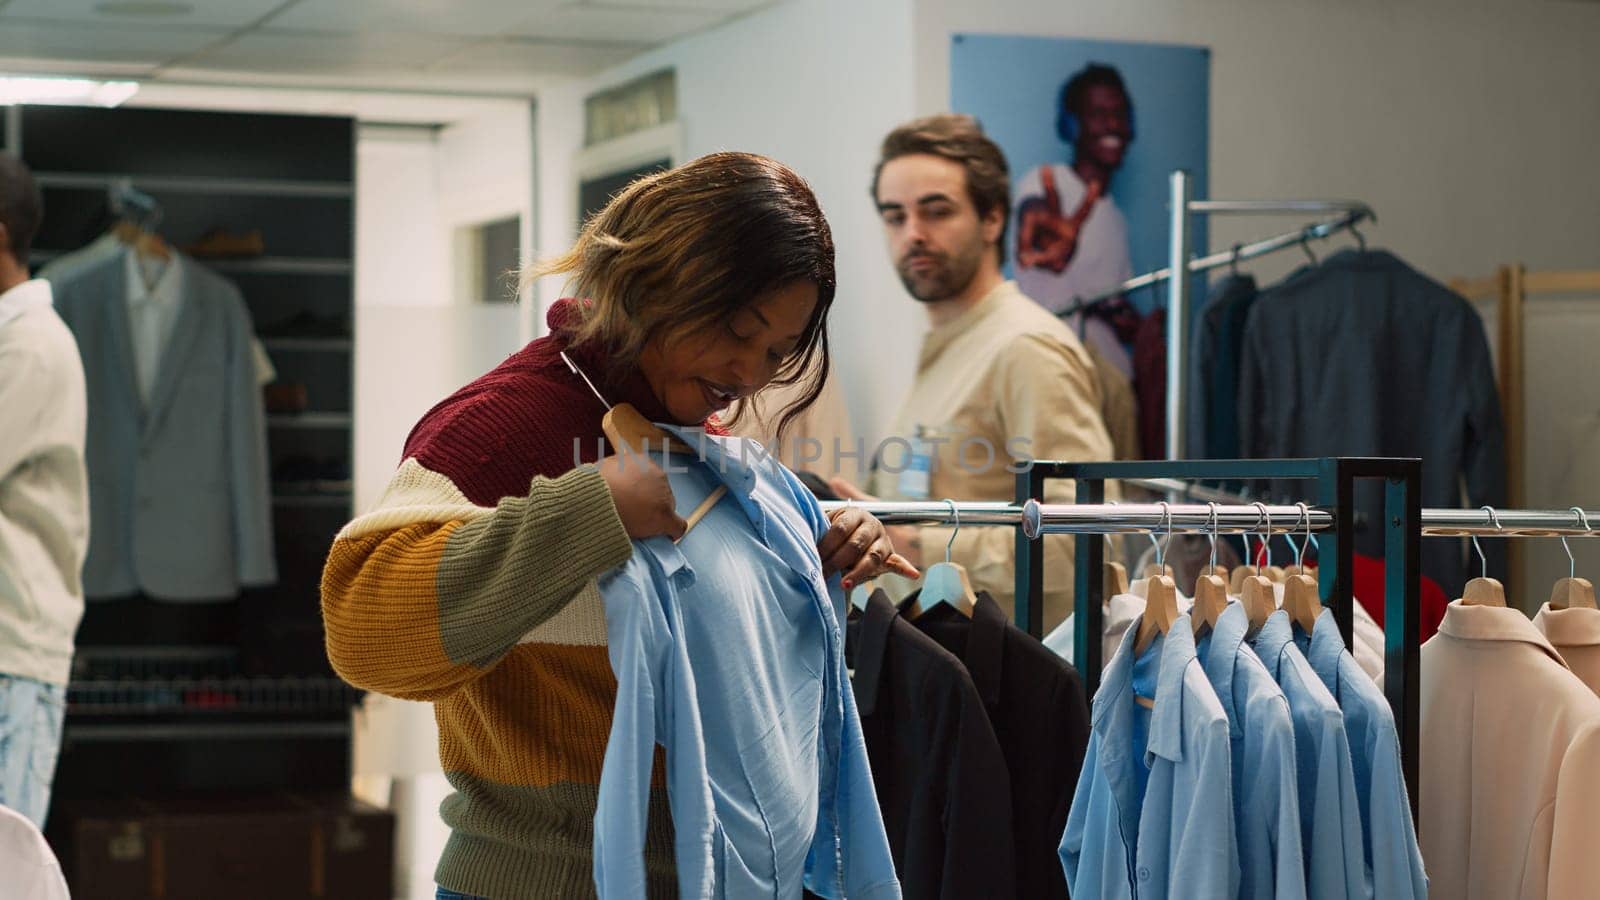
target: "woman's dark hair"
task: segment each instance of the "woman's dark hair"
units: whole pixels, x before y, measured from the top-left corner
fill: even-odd
[[[773,384],[808,384],[782,413],[779,432],[818,397],[830,369],[825,319],[836,292],[835,251],[830,228],[808,183],[776,160],[749,153],[717,152],[632,182],[587,221],[571,250],[534,267],[526,277],[569,274],[574,295],[588,299],[573,341],[605,345],[618,365],[632,365],[649,341],[669,343],[725,321],[758,297],[797,283],[814,283],[818,300],[799,346],[779,367]]]

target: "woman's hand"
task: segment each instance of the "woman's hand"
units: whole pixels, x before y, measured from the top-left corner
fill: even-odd
[[[843,585],[847,589],[884,573],[891,572],[910,578],[921,577],[913,560],[895,550],[897,546],[905,548],[909,554],[915,542],[915,526],[885,526],[876,518],[863,510],[847,507],[830,513],[831,527],[819,543],[819,551],[824,563],[824,575],[844,571]],[[876,500],[842,479],[834,478],[828,483],[840,496],[855,500]]]
[[[643,453],[609,456],[601,459],[597,465],[599,473],[606,481],[622,523],[630,538],[641,539],[662,535],[677,540],[686,532],[687,521],[676,513],[675,499],[666,474]]]

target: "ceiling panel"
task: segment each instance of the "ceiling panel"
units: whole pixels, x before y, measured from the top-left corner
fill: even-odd
[[[389,30],[479,36],[497,35],[541,9],[556,6],[562,0],[301,0],[270,22],[271,27],[312,30],[353,32],[370,29],[376,23]]]
[[[742,13],[774,4],[777,0],[584,0],[590,5],[620,9],[651,11],[667,10],[712,11],[727,14]]]
[[[0,21],[0,55],[38,58],[56,63],[71,60],[104,63],[158,64],[172,58],[196,51],[225,37],[228,32],[216,29],[186,28],[157,29],[138,27],[112,27],[5,19]]]
[[[158,65],[145,62],[118,62],[101,59],[89,60],[75,60],[68,58],[41,59],[13,55],[0,50],[0,72],[10,75],[42,75],[83,78],[137,79],[147,77],[156,71]]]
[[[623,62],[644,49],[645,44],[597,46],[509,38],[478,43],[436,63],[429,71],[459,75],[534,76],[590,74]]]
[[[338,75],[415,70],[426,66],[463,47],[468,41],[461,37],[391,32],[366,32],[351,34],[288,31],[268,29],[251,32],[205,53],[183,60],[186,67],[227,70]]]
[[[614,41],[654,44],[711,27],[727,17],[727,13],[672,10],[630,10],[597,6],[590,4],[569,4],[529,17],[511,29],[511,33],[529,37],[561,40]]]
[[[284,0],[191,0],[174,6],[189,8],[178,14],[156,15],[132,15],[119,11],[117,0],[12,0],[0,5],[0,22],[9,17],[22,17],[63,21],[104,23],[122,26],[137,25],[154,27],[197,26],[237,29],[251,24],[281,5]],[[147,8],[158,4],[144,3]],[[98,11],[104,6],[107,12]]]

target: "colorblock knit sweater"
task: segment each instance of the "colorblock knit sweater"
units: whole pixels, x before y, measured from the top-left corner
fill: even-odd
[[[440,810],[452,832],[436,871],[437,882],[456,891],[496,898],[592,897],[592,825],[616,690],[607,654],[603,605],[594,579],[630,557],[632,548],[602,476],[587,467],[605,452],[600,423],[606,408],[558,356],[565,349],[611,403],[629,402],[654,421],[670,420],[640,375],[608,375],[603,353],[568,346],[564,331],[575,319],[575,304],[562,300],[549,314],[552,336],[540,338],[433,408],[412,430],[401,465],[376,508],[348,524],[336,538],[323,573],[322,600],[329,658],[340,676],[360,688],[435,704],[442,767],[455,790]],[[646,861],[651,897],[674,895],[673,839],[658,755],[649,813]]]

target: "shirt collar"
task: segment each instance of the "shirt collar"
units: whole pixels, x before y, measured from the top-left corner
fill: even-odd
[[[42,279],[30,279],[0,294],[0,327],[31,309],[50,307],[53,303],[50,283]]]
[[[1233,684],[1238,654],[1245,639],[1249,625],[1248,616],[1241,603],[1229,603],[1218,618],[1213,628],[1202,665],[1217,695],[1230,724],[1230,734],[1236,738],[1242,735],[1242,720],[1235,710]]]
[[[1520,610],[1508,607],[1466,605],[1460,599],[1452,601],[1447,607],[1444,618],[1438,629],[1439,633],[1463,640],[1521,642],[1535,645],[1564,667],[1566,663],[1547,639]]]
[[[1292,623],[1287,612],[1280,609],[1271,613],[1257,634],[1254,644],[1257,654],[1276,678],[1279,668],[1279,662],[1284,647],[1293,641]]]
[[[667,422],[657,422],[657,427],[683,441],[693,452],[695,459],[712,469],[720,480],[741,498],[748,500],[754,492],[758,479],[756,466],[767,466],[775,474],[779,462],[758,442],[748,438],[728,437],[709,434],[701,427],[679,425]]]
[[[1337,696],[1338,676],[1342,656],[1348,652],[1331,609],[1324,608],[1315,620],[1306,656],[1312,668],[1327,688]]]
[[[859,715],[866,716],[873,714],[880,689],[881,673],[893,624],[900,611],[880,588],[871,593],[860,621],[857,639],[853,683]]]
[[[1196,650],[1190,617],[1185,613],[1175,619],[1162,639],[1161,664],[1151,718],[1149,738],[1146,755],[1147,766],[1157,757],[1176,762],[1182,762],[1184,681],[1188,666],[1196,660]]]
[[[925,368],[930,365],[943,353],[946,348],[960,336],[969,332],[982,321],[994,313],[1001,305],[1003,296],[1018,289],[1013,281],[1004,281],[981,298],[976,304],[953,319],[930,330],[925,336],[919,356],[919,368]]]
[[[1589,646],[1600,645],[1600,610],[1584,608],[1553,609],[1547,602],[1534,618],[1534,623],[1553,646],[1560,647]]]
[[[1183,614],[1174,620],[1167,633],[1155,639],[1159,645],[1148,649],[1160,652],[1161,656],[1145,758],[1147,765],[1156,757],[1179,763],[1183,759],[1182,736],[1184,680],[1188,666],[1197,659],[1190,616]],[[1105,672],[1091,711],[1091,727],[1102,736],[1102,753],[1123,746],[1133,713],[1132,685],[1134,668],[1133,647],[1138,630],[1137,626],[1129,628]]]

